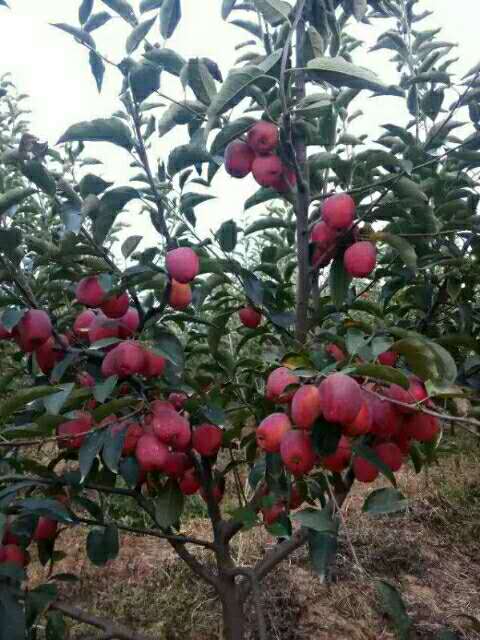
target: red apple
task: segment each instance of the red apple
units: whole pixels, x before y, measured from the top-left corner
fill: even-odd
[[[193,432],[192,439],[192,446],[201,456],[208,457],[214,457],[218,452],[221,446],[223,438],[223,431],[219,426],[206,423],[197,426]]]
[[[140,373],[147,378],[159,377],[163,375],[164,369],[165,371],[166,362],[165,358],[150,351],[144,351],[144,355],[145,355],[143,367]]]
[[[39,541],[53,540],[56,537],[58,522],[50,518],[46,517],[40,517],[37,524],[36,528],[33,534],[33,540],[38,542]]]
[[[321,462],[323,467],[331,471],[340,473],[349,466],[351,455],[351,447],[349,439],[342,435],[339,441],[336,451],[332,454],[322,457]]]
[[[271,372],[267,379],[266,388],[266,398],[271,401],[282,404],[287,403],[290,401],[295,393],[295,389],[287,391],[284,390],[289,386],[299,384],[300,381],[298,377],[285,367],[279,367]]]
[[[163,443],[153,434],[146,433],[140,437],[137,443],[135,455],[141,470],[145,472],[152,471],[161,471],[168,458],[169,452],[167,446]]]
[[[127,313],[129,305],[129,298],[127,293],[124,292],[117,296],[108,297],[100,306],[104,314],[109,318],[117,319],[123,317]]]
[[[292,484],[290,490],[289,509],[294,510],[298,508],[303,504],[304,500],[304,496],[302,492],[298,488],[296,484]]]
[[[284,166],[281,160],[278,156],[270,155],[272,156],[258,156],[254,161],[252,167],[252,173],[257,183],[261,186],[267,188],[276,188],[283,176],[284,170]]]
[[[391,442],[385,442],[375,446],[374,450],[378,456],[392,471],[396,472],[401,468],[403,461],[403,456],[402,452],[399,447],[395,443]]]
[[[57,436],[61,436],[58,441],[58,446],[61,448],[65,447],[66,448],[79,449],[82,445],[85,439],[87,432],[89,432],[92,426],[93,421],[91,415],[88,413],[79,411],[76,418],[60,424],[57,428]]]
[[[223,498],[225,486],[224,485],[225,483],[219,480],[213,483],[212,492],[215,503],[219,504]],[[206,492],[202,487],[200,490],[200,494],[204,501],[207,502],[207,497]]]
[[[259,447],[265,451],[272,453],[280,451],[280,445],[284,436],[291,428],[291,422],[287,415],[283,413],[274,413],[263,419],[256,431],[256,440]]]
[[[299,429],[311,429],[316,420],[321,414],[321,408],[320,393],[315,385],[310,384],[302,386],[298,389],[293,397],[291,407],[291,414],[293,422]]]
[[[42,344],[39,348],[35,350],[35,355],[37,363],[41,371],[46,375],[54,368],[56,364],[62,360],[65,356],[65,351],[61,349],[56,339],[52,335],[47,341]],[[69,345],[68,341],[65,335],[60,335],[61,341],[66,350]]]
[[[353,378],[341,373],[336,373],[329,376],[322,381],[319,387],[320,397],[323,415],[327,421],[343,424],[354,421],[360,410],[363,400],[360,386]]]
[[[343,350],[335,344],[333,343],[329,343],[331,344],[326,345],[325,350],[326,353],[336,361],[339,362],[343,361],[347,356]]]
[[[98,276],[90,276],[82,279],[77,285],[75,295],[79,303],[89,307],[99,307],[103,301],[106,295],[106,293],[100,284]]]
[[[183,452],[179,452],[171,451],[168,455],[166,460],[162,467],[162,471],[167,475],[172,478],[180,479],[192,465],[191,459]]]
[[[370,404],[372,411],[372,427],[371,432],[383,438],[388,438],[393,436],[400,430],[402,423],[402,418],[392,403],[387,400],[382,400],[376,397],[372,396],[370,400]]]
[[[370,404],[367,400],[364,400],[356,417],[352,422],[344,424],[344,433],[349,436],[353,437],[371,432],[373,418],[372,417],[372,412]]]
[[[377,467],[365,459],[358,456],[355,456],[353,460],[353,470],[355,477],[359,482],[366,483],[370,483],[374,481],[379,475],[379,471]]]
[[[247,142],[250,148],[258,155],[268,155],[277,147],[279,140],[279,133],[278,128],[275,124],[262,120],[253,125],[249,131],[247,137]]]
[[[171,280],[171,286],[169,296],[169,303],[172,308],[178,310],[183,310],[187,308],[190,304],[192,299],[192,295],[191,288],[189,284],[181,284],[175,280]]]
[[[398,359],[399,356],[400,355],[392,351],[386,351],[378,355],[378,360],[380,364],[387,366],[393,367],[396,363]]]
[[[195,469],[191,468],[186,470],[179,482],[179,487],[184,495],[192,495],[198,492],[201,487],[201,483],[198,477],[197,473]]]
[[[169,274],[172,279],[182,284],[186,284],[190,282],[198,275],[200,267],[197,254],[189,247],[182,247],[168,251],[166,258],[166,267]]]
[[[411,439],[423,442],[431,442],[436,439],[440,431],[440,427],[438,419],[434,416],[422,413],[418,413],[406,418],[404,425],[404,434]]]
[[[239,311],[240,320],[244,326],[253,329],[259,326],[261,322],[262,316],[257,310],[252,307],[248,306],[243,308]]]
[[[322,220],[333,229],[339,231],[347,230],[353,222],[355,215],[355,201],[347,194],[337,194],[328,198],[323,202],[322,209]]]
[[[121,378],[127,377],[131,375],[142,373],[145,366],[145,352],[142,346],[133,340],[129,340],[116,345],[113,350],[106,355],[102,363],[102,374],[106,377],[113,375],[117,375]]]
[[[133,307],[129,307],[125,314],[119,319],[119,337],[123,339],[129,338],[136,332],[139,327],[140,323],[140,318],[137,309]]]
[[[361,241],[353,244],[347,249],[344,255],[344,266],[347,273],[354,277],[366,277],[375,269],[376,263],[376,250],[375,245],[367,241]]]
[[[101,340],[112,338],[119,338],[119,325],[117,321],[107,318],[101,311],[90,325],[88,329],[88,339],[91,345]]]
[[[9,544],[2,548],[2,562],[16,565],[20,567],[24,567],[28,565],[29,561],[28,553],[18,546],[13,544]]]
[[[231,176],[237,178],[244,178],[250,173],[255,156],[255,154],[248,144],[240,140],[233,140],[226,148],[224,154],[224,162],[227,173]]]
[[[73,330],[76,336],[81,339],[88,337],[88,331],[91,326],[95,321],[97,317],[97,315],[94,310],[88,309],[80,313],[76,318],[73,325]]]
[[[285,466],[293,475],[297,476],[309,473],[315,464],[316,457],[310,437],[305,431],[293,430],[287,432],[282,439],[280,447],[280,455]]]
[[[130,422],[125,426],[126,432],[123,445],[122,452],[122,456],[129,456],[134,454],[135,452],[138,441],[143,434],[144,434],[144,430],[140,424],[134,422]]]
[[[188,397],[185,393],[181,392],[171,392],[168,397],[168,402],[179,412],[183,408],[185,404],[188,399]]]
[[[323,221],[321,221],[315,224],[311,232],[310,240],[324,250],[329,249],[335,244],[338,234],[338,233]]]
[[[23,316],[13,331],[16,342],[24,353],[30,353],[37,349],[49,339],[52,335],[52,325],[48,315],[44,310],[30,309]]]
[[[153,431],[159,440],[175,449],[182,451],[188,448],[191,440],[191,431],[189,422],[184,417],[179,414],[171,407],[168,409],[164,409],[155,414],[152,423]]]
[[[263,520],[266,526],[269,526],[275,523],[282,515],[286,513],[285,505],[281,501],[269,507],[263,508],[262,511]]]

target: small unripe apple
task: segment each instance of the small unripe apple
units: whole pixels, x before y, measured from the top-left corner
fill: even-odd
[[[184,452],[170,451],[166,460],[162,467],[162,471],[167,475],[172,478],[180,479],[192,465],[191,459]]]
[[[377,360],[378,358],[379,363],[383,365],[392,367],[395,366],[399,356],[400,355],[392,351],[386,351],[380,354],[379,354]]]
[[[1,558],[1,562],[6,563],[12,564],[16,565],[20,567],[26,567],[30,560],[28,553],[18,546],[13,544],[9,544],[2,548]]]
[[[105,299],[106,293],[100,284],[98,276],[89,276],[91,277],[86,277],[80,280],[76,287],[75,296],[79,303],[89,307],[99,307]]]
[[[347,273],[354,277],[366,277],[375,269],[376,263],[376,248],[371,242],[365,241],[361,241],[353,244],[345,251],[344,258],[344,266]]]
[[[280,451],[280,445],[284,436],[291,428],[291,422],[287,415],[283,413],[274,413],[263,419],[256,431],[256,440],[259,447],[265,451],[272,453]]]
[[[353,378],[341,373],[336,373],[329,376],[322,381],[319,387],[320,397],[323,415],[328,422],[334,422],[342,424],[349,423],[354,421],[361,407],[363,399],[360,386]]]
[[[187,308],[190,304],[192,299],[192,293],[191,288],[189,284],[182,284],[176,281],[177,280],[172,280],[169,295],[169,303],[172,308],[178,310],[183,310]]]
[[[188,397],[185,393],[181,392],[171,392],[168,397],[168,402],[179,412],[184,406],[188,399]]]
[[[279,133],[278,128],[275,124],[262,120],[253,125],[249,131],[247,137],[247,142],[250,148],[258,155],[268,155],[277,147],[279,140]]]
[[[108,297],[100,306],[104,314],[109,318],[117,319],[123,317],[127,313],[129,305],[129,298],[127,293],[124,292],[117,296]]]
[[[282,515],[286,513],[285,505],[281,501],[269,507],[262,509],[262,514],[263,520],[266,526],[269,526],[275,523]]]
[[[88,339],[91,345],[101,340],[105,340],[111,338],[119,338],[119,325],[117,321],[107,318],[101,311],[90,325],[88,329]]]
[[[135,454],[136,458],[141,470],[145,472],[152,471],[161,471],[168,457],[169,453],[167,446],[163,443],[153,434],[146,433],[138,439]]]
[[[343,361],[347,357],[345,352],[339,347],[335,343],[331,343],[325,346],[325,352],[336,361],[339,362]]]
[[[50,518],[41,516],[39,519],[35,530],[33,534],[33,540],[38,542],[39,541],[53,540],[56,537],[58,522]]]
[[[88,331],[91,325],[96,321],[97,315],[94,310],[88,309],[80,313],[76,318],[73,325],[73,330],[75,334],[78,338],[88,338]]]
[[[355,477],[359,482],[366,483],[370,483],[374,481],[379,475],[379,471],[377,467],[365,459],[358,456],[355,456],[353,460],[353,470]]]
[[[322,466],[331,471],[340,473],[349,466],[351,455],[351,448],[350,441],[346,437],[342,435],[338,443],[336,451],[332,454],[322,457],[321,462]]]
[[[311,232],[310,241],[318,245],[322,249],[330,249],[335,243],[338,236],[338,233],[323,221],[321,221],[315,224]]]
[[[336,194],[326,199],[322,206],[322,220],[333,229],[337,231],[343,231],[349,228],[353,222],[355,215],[355,201],[347,194]]]
[[[401,467],[403,462],[403,457],[402,453],[400,449],[395,443],[391,442],[386,442],[377,445],[373,448],[378,457],[394,472],[398,471]]]
[[[54,368],[56,364],[62,360],[65,356],[65,351],[61,349],[56,339],[52,335],[47,341],[42,344],[39,348],[35,350],[35,355],[37,363],[41,371],[46,375]],[[67,349],[69,345],[68,341],[65,335],[60,336],[61,342],[65,349]]]
[[[136,374],[140,374],[143,370],[145,366],[145,352],[142,346],[138,343],[132,340],[128,340],[117,345],[105,357],[102,363],[102,374],[106,377],[113,375],[117,375],[121,378]]]
[[[282,404],[287,403],[291,400],[295,392],[295,389],[285,391],[289,386],[299,384],[300,381],[298,377],[285,367],[279,367],[271,372],[267,379],[266,388],[266,398],[273,402]]]
[[[88,432],[89,432],[92,426],[92,417],[89,413],[78,411],[75,419],[60,424],[57,428],[57,436],[62,436],[58,440],[58,445],[60,448],[67,447],[65,448],[79,449],[82,445]]]
[[[240,320],[244,326],[253,329],[259,326],[261,322],[262,316],[257,310],[250,306],[248,306],[241,309],[239,313]]]
[[[321,414],[321,406],[320,395],[317,387],[311,384],[300,387],[295,393],[292,400],[291,409],[291,413],[293,422],[299,429],[311,429],[316,420]]]
[[[404,425],[404,431],[405,435],[414,440],[422,442],[431,442],[436,439],[440,431],[440,426],[438,420],[435,416],[431,416],[427,414],[418,413],[406,418]]]
[[[163,375],[165,369],[166,363],[165,358],[150,351],[146,350],[144,353],[145,357],[143,367],[140,373],[147,378],[159,377]]]
[[[140,319],[138,311],[133,307],[129,307],[124,315],[120,318],[118,323],[119,327],[119,337],[123,339],[129,338],[136,332],[139,327],[140,323]]]
[[[251,171],[252,165],[255,158],[255,153],[248,144],[240,140],[233,140],[226,148],[224,154],[224,162],[227,173],[231,176],[237,178],[245,178]]]
[[[191,468],[191,469],[186,470],[179,482],[179,487],[184,495],[192,495],[198,492],[201,487],[201,483],[198,477],[197,473],[195,469]]]
[[[48,315],[44,310],[30,309],[23,316],[14,329],[14,337],[21,350],[25,353],[30,353],[37,349],[49,339],[52,335],[52,325]]]
[[[293,475],[298,476],[309,473],[315,464],[316,457],[310,436],[304,431],[297,430],[287,431],[282,440],[280,447],[280,455],[285,466]]]
[[[134,422],[132,422],[127,424],[125,428],[126,430],[122,451],[122,456],[129,456],[134,454],[135,452],[138,441],[144,433],[144,431],[141,425]]]
[[[369,433],[372,427],[372,412],[368,401],[364,400],[356,417],[352,422],[344,424],[344,428],[343,430],[345,434],[352,437]]]
[[[258,156],[254,161],[252,167],[252,173],[257,183],[261,186],[267,188],[277,188],[283,175],[284,170],[284,166],[281,160],[278,156],[271,155],[269,156]]]
[[[186,284],[190,282],[198,275],[200,267],[198,257],[194,250],[189,247],[182,247],[168,251],[166,258],[166,267],[169,274],[172,279],[182,284]]]
[[[152,423],[153,431],[159,440],[177,450],[183,451],[187,449],[191,440],[191,430],[189,422],[184,417],[177,413],[173,407],[155,413]]]
[[[201,456],[208,457],[214,457],[218,452],[221,446],[223,438],[223,430],[219,427],[215,425],[205,423],[196,427],[192,436],[192,446]]]

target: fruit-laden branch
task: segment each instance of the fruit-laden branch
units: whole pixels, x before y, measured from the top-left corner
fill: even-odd
[[[62,613],[66,616],[70,618],[99,629],[103,631],[102,639],[107,640],[151,640],[148,637],[135,631],[129,629],[120,624],[95,616],[75,606],[59,601],[50,604],[50,609],[56,610]]]
[[[309,535],[309,529],[301,527],[288,539],[275,546],[271,551],[266,553],[262,559],[252,568],[258,582],[259,582],[266,576],[279,564],[296,550],[307,543]],[[351,489],[355,478],[351,469],[347,474],[344,480],[340,479],[337,482],[334,489],[334,496],[336,505],[340,510]],[[250,593],[252,586],[250,582],[244,580],[241,593],[241,601],[244,602]]]

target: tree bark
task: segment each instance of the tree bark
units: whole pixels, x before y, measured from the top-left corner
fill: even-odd
[[[238,588],[235,582],[234,576],[223,579],[219,593],[222,604],[224,631],[224,640],[244,640],[245,636],[245,617],[244,608],[238,596]]]

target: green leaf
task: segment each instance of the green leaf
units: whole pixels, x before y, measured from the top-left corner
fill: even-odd
[[[358,21],[362,21],[366,14],[368,7],[367,0],[352,0],[352,9],[354,17]]]
[[[32,182],[48,195],[54,196],[56,191],[56,184],[55,180],[42,163],[37,160],[31,160],[22,165],[22,173]]]
[[[14,412],[23,407],[27,404],[37,399],[43,398],[49,395],[54,394],[58,391],[58,387],[46,386],[40,386],[27,389],[21,390],[10,396],[0,404],[0,419],[4,420],[14,413]]]
[[[91,70],[93,75],[96,82],[97,88],[99,93],[101,92],[103,84],[103,80],[105,72],[105,66],[103,61],[101,57],[94,51],[90,51],[89,56],[89,61]]]
[[[152,349],[155,353],[164,357],[172,363],[178,370],[183,370],[185,363],[185,357],[183,347],[179,339],[173,334],[163,330],[155,332],[155,341]]]
[[[177,147],[173,149],[169,156],[167,170],[170,176],[174,176],[179,172],[191,166],[211,161],[211,156],[207,151],[197,146],[190,144],[185,144]]]
[[[405,238],[386,232],[378,232],[371,236],[371,240],[385,242],[395,249],[409,270],[413,273],[415,273],[417,268],[417,256],[414,248]]]
[[[222,0],[221,15],[223,20],[227,20],[236,3],[236,0]]]
[[[244,211],[257,205],[273,199],[279,199],[279,194],[277,190],[270,188],[260,188],[249,198],[245,202],[244,207]],[[256,224],[252,222],[252,224],[249,228]],[[285,225],[280,225],[281,226],[287,226]],[[257,221],[258,223],[261,221]]]
[[[373,465],[391,482],[394,487],[396,487],[396,479],[390,467],[383,462],[372,448],[366,445],[357,442],[352,444],[352,451],[357,455],[364,459]]]
[[[343,87],[350,87],[356,89],[367,89],[376,93],[395,95],[404,95],[396,88],[385,85],[375,73],[363,67],[359,67],[347,62],[343,57],[322,57],[320,58],[315,58],[307,63],[307,67],[312,73],[313,77],[321,81],[325,81],[338,88]]]
[[[69,34],[75,37],[77,40],[91,48],[94,49],[96,48],[95,42],[88,32],[79,28],[62,23],[56,23],[54,24],[50,25]]]
[[[87,22],[84,26],[84,30],[89,33],[101,27],[112,19],[112,16],[108,13],[103,11],[95,14],[91,15]]]
[[[330,295],[333,303],[337,309],[340,309],[343,305],[347,297],[348,291],[352,278],[346,271],[344,267],[343,258],[337,256],[334,260],[330,268],[329,277],[329,283]]]
[[[150,61],[161,66],[166,71],[176,76],[180,76],[181,71],[187,61],[175,51],[167,48],[157,49],[155,48],[143,54],[145,58]]]
[[[142,0],[140,4],[140,12],[143,13],[160,8],[162,6],[163,0]]]
[[[251,128],[256,121],[254,118],[246,116],[229,122],[222,128],[213,141],[210,151],[212,156],[222,154],[229,143],[238,138]]]
[[[329,568],[335,559],[337,550],[338,534],[338,526],[335,534],[327,532],[320,532],[310,529],[308,535],[309,555],[313,570],[320,577],[321,583],[325,581],[328,575]]]
[[[439,379],[443,385],[447,385],[452,384],[456,381],[458,373],[457,367],[455,361],[449,352],[442,346],[432,341],[429,341],[428,345],[434,353],[436,357],[437,366],[439,371]]]
[[[348,353],[352,355],[357,353],[364,347],[367,340],[367,337],[363,331],[359,329],[355,328],[350,328],[347,332],[345,341]]]
[[[158,133],[161,138],[170,131],[177,125],[182,125],[191,123],[191,122],[202,119],[202,110],[204,107],[197,102],[189,101],[184,101],[184,102],[172,104],[163,113],[158,123]]]
[[[254,5],[270,25],[277,26],[285,21],[289,22],[289,15],[292,10],[292,6],[283,0],[254,0]]]
[[[132,26],[136,26],[137,22],[138,22],[135,13],[127,0],[101,0],[105,5],[114,11],[127,22]]]
[[[26,188],[19,187],[10,190],[0,196],[0,215],[4,214],[11,208],[22,203],[26,199],[34,193],[35,193],[35,189],[30,187]]]
[[[428,198],[417,183],[404,176],[402,178],[396,179],[392,182],[392,189],[398,197],[407,199],[416,200],[422,203],[428,202]]]
[[[260,523],[259,522],[256,512],[252,508],[246,507],[241,507],[234,510],[231,515],[233,521],[243,524],[243,531],[250,529]]]
[[[403,372],[398,369],[383,365],[377,364],[365,364],[356,367],[352,373],[353,375],[357,375],[363,377],[370,377],[393,384],[396,384],[405,389],[409,389],[409,379]]]
[[[252,301],[256,305],[262,305],[263,301],[264,294],[264,290],[262,281],[258,279],[255,275],[251,273],[247,273],[243,278],[245,293],[248,299]]]
[[[79,11],[79,21],[83,26],[90,16],[91,12],[92,12],[94,0],[83,0],[80,6]]]
[[[26,636],[26,631],[25,616],[23,607],[15,596],[12,589],[7,585],[2,583],[0,586],[0,619],[2,623],[0,626],[0,640],[24,640]]]
[[[236,223],[232,220],[223,222],[216,234],[217,239],[222,250],[227,253],[232,252],[235,248],[237,241],[238,231]]]
[[[129,75],[129,80],[134,99],[139,103],[141,103],[153,93],[159,89],[160,83],[160,73],[161,71],[158,66],[147,61],[147,62],[141,64],[135,63]]]
[[[46,610],[49,605],[58,597],[58,592],[56,586],[52,584],[43,584],[29,591],[26,595],[25,603],[26,613],[27,627],[31,627]]]
[[[0,250],[4,252],[9,253],[15,249],[21,244],[22,240],[22,233],[20,229],[16,227],[12,227],[8,229],[0,229]]]
[[[45,636],[46,640],[64,640],[66,636],[67,628],[62,613],[58,611],[49,611],[47,614],[47,622],[45,632]]]
[[[149,32],[156,20],[156,17],[155,17],[141,23],[134,29],[132,31],[128,37],[126,43],[126,50],[128,54],[133,53],[138,47]]]
[[[69,127],[59,140],[57,144],[76,141],[81,142],[91,141],[94,142],[110,142],[130,151],[133,145],[131,134],[128,128],[120,119],[112,117],[107,119],[96,119],[78,123]]]
[[[140,469],[136,458],[132,457],[122,458],[119,464],[119,472],[123,479],[124,479],[128,486],[133,488],[137,486],[140,476]]]
[[[114,424],[108,428],[105,434],[103,450],[102,451],[102,458],[106,467],[115,473],[117,473],[126,434],[126,424],[125,422],[120,425],[118,424]]]
[[[408,500],[397,489],[389,488],[383,488],[374,491],[367,496],[362,509],[363,511],[373,515],[380,514],[386,514],[393,513],[405,510],[408,504]]]
[[[398,639],[399,640],[408,640],[410,636],[410,632],[412,628],[412,622],[408,615],[401,596],[396,588],[389,583],[382,580],[377,583],[377,593],[381,603],[382,610],[391,620]]]
[[[104,381],[96,384],[93,390],[93,394],[95,399],[100,403],[104,403],[106,399],[110,397],[118,381],[118,376],[111,376]]]
[[[410,84],[419,83],[427,83],[427,82],[444,84],[449,85],[450,83],[450,76],[448,73],[439,71],[429,71],[431,72],[422,73],[418,74],[412,78],[408,79]]]
[[[299,512],[292,514],[292,519],[298,521],[303,526],[321,533],[330,533],[336,535],[338,523],[334,520],[333,521],[331,511],[328,507],[321,509],[307,508]]]
[[[410,337],[399,340],[392,345],[391,350],[402,355],[406,360],[408,364],[414,373],[424,380],[428,380],[430,378],[434,380],[439,380],[441,376],[439,369],[439,362],[436,353],[430,347],[428,342],[421,338]]]
[[[294,229],[294,223],[290,223],[277,217],[271,216],[266,216],[258,219],[249,226],[244,230],[244,235],[246,236],[256,232],[271,229],[287,228]]]
[[[49,395],[43,399],[43,404],[47,412],[52,415],[59,415],[62,408],[74,389],[75,385],[74,383],[69,383],[64,385],[60,385],[56,388],[60,391],[58,391]]]
[[[104,528],[91,530],[87,538],[87,554],[92,563],[98,566],[103,566],[107,562],[116,558],[119,551],[119,539],[117,526],[110,524]]]
[[[59,522],[66,523],[72,523],[74,520],[72,516],[63,504],[54,499],[48,498],[27,498],[18,503],[19,508],[26,512],[39,516],[43,516],[51,518]]]
[[[90,173],[85,175],[82,179],[79,184],[80,195],[85,199],[87,195],[92,194],[97,196],[114,184],[104,180],[100,177]]]
[[[159,492],[158,496],[155,500],[155,517],[160,527],[166,529],[179,522],[183,510],[184,502],[184,495],[180,490],[176,481],[171,478]]]
[[[121,249],[122,254],[126,260],[133,252],[134,252],[144,237],[140,235],[134,235],[128,237],[123,243]]]
[[[161,7],[160,16],[160,30],[161,34],[164,39],[169,39],[173,34],[181,18],[181,7],[180,0],[164,0]]]
[[[100,452],[103,446],[105,438],[105,430],[97,430],[90,433],[86,436],[85,440],[80,449],[78,458],[79,460],[79,466],[81,474],[81,481],[83,482],[88,475],[96,458]]]
[[[215,82],[205,62],[198,58],[193,58],[188,61],[185,71],[188,84],[191,88],[196,98],[202,103],[208,106],[217,93]]]
[[[126,186],[124,187],[119,187],[110,190],[103,195],[100,202],[100,210],[94,220],[93,229],[93,234],[95,239],[99,244],[103,244],[117,216],[130,201],[140,197],[139,193],[136,189]]]

